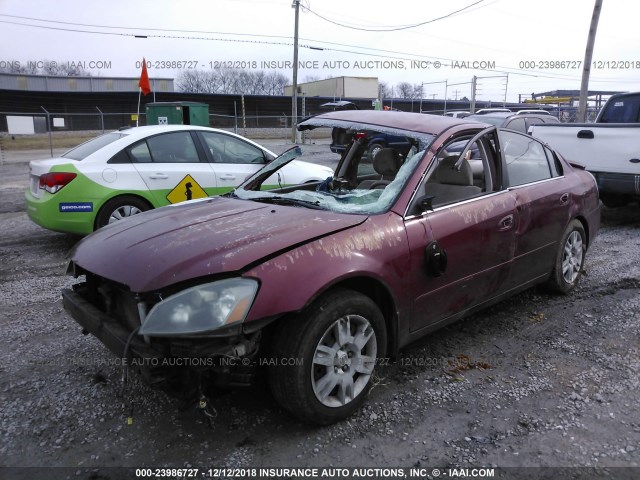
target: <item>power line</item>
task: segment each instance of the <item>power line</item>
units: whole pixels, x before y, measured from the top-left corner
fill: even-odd
[[[385,28],[379,29],[355,27],[332,20],[321,15],[307,7],[304,7],[304,9],[321,19],[335,25],[354,30],[373,32],[388,32],[405,30],[428,24],[451,17],[485,1],[486,0],[477,0],[477,1],[460,9],[439,17],[415,24]]]
[[[127,27],[107,25],[78,23],[74,22],[69,22],[22,16],[4,14],[0,14],[0,17],[6,17],[10,18],[56,24],[77,26],[82,27],[101,28],[121,30],[136,30],[168,32],[174,32],[223,35],[252,36],[258,36],[268,38],[291,38],[286,36],[260,34],[258,35],[251,33],[243,33],[212,31],[175,29],[144,27]],[[17,25],[32,26],[38,28],[46,28],[46,26],[28,24],[14,23]],[[91,33],[103,33],[101,32],[88,32]],[[0,21],[4,23],[12,23],[7,21],[7,22]],[[103,32],[107,34],[110,32]]]
[[[166,35],[131,33],[106,32],[102,31],[86,30],[40,25],[28,24],[4,20],[0,20],[0,23],[10,24],[29,27],[60,31],[66,31],[74,33],[84,33],[117,36],[133,38],[154,38],[173,39],[196,40],[219,41],[260,44],[292,46],[291,42],[277,42],[253,40],[249,40],[222,38],[217,38],[193,36]],[[248,34],[229,34],[232,35],[250,35]],[[288,37],[276,37],[279,38],[290,38]],[[108,28],[116,28],[114,27],[105,27]],[[305,48],[312,48],[307,46]]]
[[[323,16],[312,10],[307,1],[307,5],[300,5],[304,10],[309,12],[328,22],[347,28],[357,30],[377,32],[386,32],[404,30],[413,28],[438,21],[453,16],[485,1],[486,0],[477,0],[477,1],[462,8],[439,17],[415,24],[396,26],[389,26],[382,29],[370,29],[354,27],[334,21]],[[35,21],[87,27],[97,28],[124,29],[139,29],[152,31],[185,32],[185,33],[228,34],[225,32],[211,32],[196,30],[183,30],[140,27],[128,27],[101,25],[59,21],[22,16],[4,14],[0,14],[0,16],[19,19]],[[243,34],[227,33],[237,35],[252,35],[250,34]]]
[[[148,37],[152,38],[190,40],[218,41],[240,43],[284,46],[293,47],[293,42],[283,42],[210,37],[188,35],[167,35],[131,33],[127,32],[111,32],[69,28],[16,22],[7,20],[0,20],[0,23],[51,30],[102,35],[118,36],[132,38]],[[449,63],[454,61],[453,59],[433,56],[353,45],[306,38],[301,37],[300,40],[325,45],[331,45],[339,47],[346,47],[346,49],[326,47],[321,48],[307,44],[300,44],[300,48],[329,51],[381,58],[385,58],[411,61],[417,58],[431,59]],[[86,24],[48,20],[31,17],[23,17],[1,14],[0,17],[16,18],[33,21],[44,22],[66,25],[116,29],[139,30],[209,34],[226,35],[259,38],[274,38],[290,39],[286,36],[225,32],[211,32],[196,30],[184,30],[137,27],[123,27]],[[532,71],[524,73],[515,68],[496,65],[496,69],[478,68],[477,70],[511,74],[526,77],[560,80],[577,80],[579,76],[559,74],[543,74]],[[592,80],[598,82],[614,81],[626,83],[632,83],[614,78],[601,78]],[[480,0],[463,8],[467,9],[485,0]],[[371,53],[349,49],[356,49],[379,53]],[[447,67],[447,63],[442,63],[443,67]],[[454,15],[454,11],[446,16]]]

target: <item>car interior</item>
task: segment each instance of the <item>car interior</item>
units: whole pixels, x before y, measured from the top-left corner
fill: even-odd
[[[486,139],[474,139],[470,135],[454,138],[442,148],[436,158],[437,163],[421,188],[425,195],[432,197],[432,206],[436,207],[472,198],[493,191],[497,178],[495,164],[497,156],[491,143]],[[369,138],[373,137],[373,132],[342,132],[352,138],[352,144],[343,156],[331,185],[319,186],[333,191],[342,189],[343,191],[364,190],[383,190],[393,182],[401,168],[419,149],[419,141],[407,138],[414,145],[406,157],[393,148],[383,148],[370,160],[366,154]]]
[[[360,182],[357,187],[359,189],[364,189],[383,188],[390,183],[395,177],[403,163],[404,160],[399,152],[392,148],[382,148],[375,156],[372,161],[373,169],[380,175],[380,179],[367,179]]]
[[[469,199],[495,191],[499,186],[496,164],[499,158],[494,148],[495,142],[492,142],[486,135],[480,138],[473,138],[469,136],[456,137],[442,147],[436,157],[436,164],[427,177],[422,187],[422,191],[426,196],[431,198],[430,206],[434,208]]]
[[[466,199],[471,198],[480,194],[483,190],[478,186],[474,185],[474,180],[472,168],[468,160],[455,155],[451,155],[440,160],[435,170],[425,185],[425,193],[434,196],[434,200],[439,204],[444,204]]]

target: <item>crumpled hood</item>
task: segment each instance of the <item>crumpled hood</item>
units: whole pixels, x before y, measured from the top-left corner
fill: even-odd
[[[143,213],[100,229],[77,244],[70,254],[72,261],[82,269],[128,286],[134,293],[159,289],[183,281],[212,274],[237,271],[266,257],[319,237],[362,223],[367,217],[363,215],[350,215],[298,207],[284,206],[218,197],[214,197],[162,208]]]

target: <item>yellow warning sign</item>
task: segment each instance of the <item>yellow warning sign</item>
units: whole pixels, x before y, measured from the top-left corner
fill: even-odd
[[[208,196],[206,192],[202,188],[190,175],[186,175],[170,193],[166,197],[168,201],[172,204],[194,199],[203,198]]]

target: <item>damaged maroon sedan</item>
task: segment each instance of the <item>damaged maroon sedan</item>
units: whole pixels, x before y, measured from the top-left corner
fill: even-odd
[[[321,182],[263,190],[261,184],[300,152],[295,147],[263,168],[230,194],[153,210],[103,228],[81,241],[71,254],[69,273],[83,280],[63,293],[65,308],[87,333],[95,335],[115,354],[126,359],[150,384],[200,395],[212,386],[222,388],[250,383],[257,373],[265,373],[276,401],[302,420],[325,425],[348,417],[363,403],[381,359],[395,355],[398,349],[440,327],[539,283],[566,294],[579,281],[586,253],[599,229],[598,191],[593,177],[578,165],[572,165],[536,139],[520,133],[460,119],[402,112],[337,111],[304,120],[298,129],[343,128],[353,140],[343,155],[333,176]],[[385,147],[370,159],[367,142],[380,133],[403,136],[412,146],[406,155]]]

